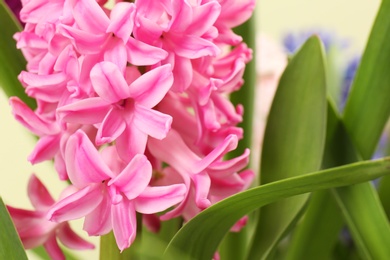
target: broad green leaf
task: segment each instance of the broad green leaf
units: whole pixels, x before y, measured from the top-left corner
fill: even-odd
[[[320,191],[313,194],[307,211],[301,222],[297,227],[292,238],[287,251],[286,259],[329,259],[339,236],[340,231],[344,223],[343,218],[335,199],[330,191]],[[352,144],[345,130],[341,120],[330,97],[328,99],[327,127],[326,142],[324,156],[321,168],[325,169],[349,163],[356,162],[358,157]]]
[[[8,212],[0,196],[0,255],[0,259],[19,260],[27,259],[27,257],[18,235]]]
[[[382,204],[386,214],[389,219],[390,217],[390,177],[386,176],[387,177],[383,177],[380,181],[378,189],[378,193]]]
[[[0,46],[0,86],[5,92],[7,96],[17,96],[32,108],[36,107],[35,101],[27,96],[21,84],[18,80],[17,77],[21,71],[25,69],[26,65],[26,62],[20,50],[16,49],[16,43],[12,36],[21,29],[15,18],[6,5],[3,0],[0,0],[0,25],[1,29]]]
[[[334,189],[334,194],[338,201],[343,214],[345,218],[354,241],[360,254],[363,259],[387,259],[390,255],[390,228],[385,214],[380,205],[379,199],[373,186],[369,183],[363,183]]]
[[[261,168],[261,183],[267,183],[319,170],[321,164],[325,142],[327,105],[326,100],[326,81],[324,55],[321,43],[315,35],[307,41],[289,63],[282,76],[272,104],[265,132]],[[308,194],[301,196],[287,199],[267,206],[262,209],[250,252],[249,259],[267,258],[292,225],[298,220],[299,214],[307,200]]]
[[[343,119],[346,129],[358,151],[364,159],[371,158],[390,113],[390,75],[387,70],[390,65],[390,49],[389,45],[390,37],[390,1],[386,0],[382,2],[359,67],[345,109]],[[362,257],[369,259],[385,259],[389,257],[390,231],[389,224],[376,192],[369,183],[336,189],[335,194],[354,240]]]
[[[240,193],[223,200],[208,208],[199,214],[182,227],[170,243],[166,251],[164,259],[174,259],[169,257],[171,252],[180,251],[186,254],[187,256],[179,259],[211,259],[218,246],[219,242],[234,224],[238,220],[243,216],[265,205],[278,201],[278,200],[305,193],[364,182],[370,180],[389,174],[390,162],[390,158],[384,158],[377,160],[367,161],[351,164],[307,174],[278,181],[263,185]]]
[[[341,56],[342,50],[339,45],[332,43],[328,48],[326,54],[326,61],[327,83],[327,91],[328,95],[334,102],[337,108],[339,108],[341,103],[341,99],[344,97],[342,92],[343,88],[344,74],[344,68],[341,66],[342,62],[340,62],[344,57]]]
[[[357,149],[364,159],[368,159],[372,156],[379,139],[390,113],[390,75],[389,71],[390,65],[390,1],[382,1],[382,3],[373,27],[357,73],[353,82],[352,87],[344,112],[344,121],[346,129]]]
[[[331,255],[334,247],[339,237],[340,231],[343,226],[344,222],[337,204],[329,190],[324,190],[313,193],[306,212],[301,222],[294,231],[286,255],[284,259],[309,259],[324,260],[331,259]]]

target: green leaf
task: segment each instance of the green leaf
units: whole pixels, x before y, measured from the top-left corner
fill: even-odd
[[[338,206],[329,190],[324,190],[313,193],[313,194],[306,212],[301,222],[295,229],[287,251],[287,256],[283,259],[307,259],[326,260],[331,258],[333,248],[336,244],[340,231],[343,226],[344,222]]]
[[[356,244],[361,256],[364,259],[387,259],[390,255],[390,228],[385,214],[380,205],[379,199],[373,186],[368,183],[362,183],[356,185],[345,187],[335,189],[334,194],[338,201],[343,214],[347,222],[350,231]]]
[[[262,156],[261,175],[261,180],[263,184],[315,171],[320,169],[325,142],[327,105],[326,100],[326,79],[323,49],[318,37],[314,36],[307,41],[289,63],[280,80],[270,112],[265,133]],[[298,197],[290,198],[265,207],[261,210],[258,225],[248,259],[255,259],[266,258],[273,250],[292,225],[298,220],[299,214],[307,200],[308,196],[304,195]]]
[[[27,257],[18,235],[8,212],[5,206],[1,197],[0,198],[0,231],[1,229],[0,236],[0,259],[19,260],[27,259]]]
[[[344,224],[343,217],[336,202],[334,197],[330,191],[320,191],[313,194],[307,211],[301,222],[297,227],[292,238],[287,251],[286,259],[330,259],[333,249],[336,244],[338,238],[343,224]],[[325,150],[322,164],[322,168],[325,169],[349,163],[356,162],[358,157],[352,144],[345,130],[341,120],[330,98],[328,98],[327,129]]]
[[[164,260],[169,258],[171,252],[180,251],[186,254],[186,258],[180,259],[211,259],[221,240],[238,219],[256,209],[284,198],[315,191],[354,184],[371,180],[390,173],[390,157],[381,159],[361,162],[347,165],[281,180],[260,186],[240,193],[223,200],[208,208],[199,214],[182,227],[170,243],[166,251]]]
[[[364,159],[369,159],[374,151],[390,113],[390,75],[389,71],[390,65],[390,1],[382,1],[382,3],[372,30],[352,87],[344,112],[344,121],[347,131],[356,147]]]
[[[387,68],[390,64],[390,47],[388,43],[390,39],[390,1],[382,1],[381,5],[356,76],[346,105],[343,119],[347,131],[351,137],[352,141],[364,159],[371,158],[390,113],[390,75]],[[367,259],[385,259],[389,257],[390,231],[389,224],[376,192],[369,183],[365,183],[336,190],[335,194],[361,256]]]
[[[388,176],[381,178],[378,188],[378,194],[380,198],[382,204],[386,214],[389,219],[390,217],[390,177]]]
[[[7,96],[17,96],[27,104],[30,108],[34,109],[36,105],[35,101],[27,96],[22,85],[18,80],[17,77],[21,71],[25,69],[26,65],[26,62],[20,50],[16,49],[16,42],[12,37],[17,32],[21,30],[20,26],[11,12],[3,1],[0,1],[0,23],[1,27],[0,48],[0,86],[5,92]]]

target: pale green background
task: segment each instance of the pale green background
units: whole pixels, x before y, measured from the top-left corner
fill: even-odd
[[[258,24],[258,29],[279,40],[286,31],[290,30],[297,31],[301,29],[316,28],[320,27],[328,29],[343,37],[350,38],[354,49],[358,52],[363,49],[380,2],[379,0],[331,0],[327,1],[311,0],[270,0],[259,2],[256,17]],[[51,163],[42,164],[33,167],[27,162],[26,158],[34,146],[34,138],[13,119],[6,96],[0,94],[0,116],[1,120],[0,129],[0,167],[1,171],[0,194],[6,203],[16,207],[31,208],[26,193],[26,186],[30,173],[35,172],[44,183],[48,185],[53,196],[57,198],[64,185],[58,181]],[[82,254],[81,258],[97,259],[99,253],[95,252],[86,252]],[[81,221],[72,224],[81,229]],[[92,241],[98,241],[95,237]]]

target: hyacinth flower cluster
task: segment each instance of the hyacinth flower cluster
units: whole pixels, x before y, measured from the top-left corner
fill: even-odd
[[[84,217],[84,230],[91,236],[100,236],[113,231],[118,247],[122,251],[133,243],[137,231],[136,214],[142,214],[144,224],[157,231],[160,221],[180,217],[187,221],[206,208],[222,199],[248,188],[254,177],[254,172],[245,169],[249,159],[249,149],[238,157],[226,159],[225,155],[236,148],[243,135],[243,130],[236,125],[242,121],[243,110],[241,105],[235,106],[229,101],[229,94],[239,89],[243,83],[242,76],[246,65],[252,57],[252,52],[232,29],[251,17],[255,0],[205,0],[201,1],[177,0],[152,1],[148,0],[106,2],[91,0],[24,0],[20,16],[25,29],[14,36],[27,61],[27,70],[20,73],[19,79],[28,95],[36,100],[37,108],[33,110],[15,96],[9,99],[15,118],[40,139],[27,159],[34,164],[52,159],[59,178],[70,183],[56,202],[52,199],[43,185],[34,177],[29,181],[40,188],[29,192],[32,202],[38,195],[37,211],[24,214],[21,210],[9,207],[19,232],[26,221],[31,228],[24,231],[22,241],[27,249],[43,243],[51,256],[62,256],[54,234],[67,246],[74,248],[88,248],[92,246],[70,233],[67,221]],[[35,243],[28,243],[38,234],[33,231],[49,220],[50,228],[41,233]],[[239,230],[245,223],[245,217],[233,228]],[[71,234],[71,239],[65,239],[60,234]]]

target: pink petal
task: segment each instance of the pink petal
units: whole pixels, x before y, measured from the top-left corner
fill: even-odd
[[[17,46],[18,49],[27,48],[25,47],[33,46],[38,49],[47,49],[48,46],[47,41],[46,41],[34,33],[25,31],[23,31],[16,34]]]
[[[55,229],[58,224],[50,222],[46,220],[44,215],[42,212],[25,210],[11,207],[7,205],[7,209],[12,217],[13,222],[25,248],[28,249],[36,247],[43,244],[48,238],[51,232]]]
[[[65,223],[57,233],[57,235],[61,242],[67,247],[71,249],[81,250],[86,249],[94,249],[95,247],[94,245],[90,243],[83,239],[73,231],[68,223]]]
[[[7,205],[7,209],[11,216],[13,221],[15,224],[17,228],[24,223],[27,224],[28,222],[28,220],[33,220],[29,222],[35,222],[35,220],[45,219],[44,218],[44,213],[43,213],[39,211],[34,211],[16,208],[15,208],[11,206]]]
[[[222,2],[222,9],[221,14],[218,20],[220,24],[221,23],[225,26],[232,28],[237,26],[241,24],[248,19],[252,14],[255,7],[255,0],[228,0]]]
[[[210,178],[207,173],[203,171],[203,172],[200,173],[192,176],[195,188],[195,202],[198,208],[202,210],[210,206],[211,204],[210,200],[208,199],[209,189],[210,191],[211,182]]]
[[[184,184],[175,184],[168,186],[163,186],[147,187],[135,200],[135,206],[137,211],[144,214],[150,214],[160,212],[165,210],[179,203],[184,199],[186,192],[186,188]]]
[[[177,55],[190,59],[194,59],[207,56],[211,56],[215,57],[220,54],[221,50],[212,42],[208,40],[201,38],[197,36],[169,33],[169,42],[167,39],[169,45],[172,46],[173,50]]]
[[[101,47],[106,41],[109,35],[105,34],[96,34],[91,32],[85,31],[72,27],[65,25],[59,25],[58,28],[59,33],[65,37],[71,40],[79,52],[83,54],[95,54],[101,52]]]
[[[168,53],[164,50],[160,48],[156,47],[130,37],[126,45],[127,49],[127,58],[130,63],[136,66],[140,66],[153,65],[159,62],[167,57]],[[146,52],[149,55],[145,55]]]
[[[162,34],[164,29],[161,25],[142,15],[139,15],[139,11],[136,18],[136,25],[133,29],[133,33],[136,39],[151,45],[155,45],[161,42],[160,38]],[[157,6],[157,5],[153,3],[152,6]],[[139,1],[136,4],[138,5]]]
[[[173,77],[171,69],[171,66],[168,64],[154,69],[144,74],[133,82],[130,86],[130,93],[131,97],[135,99],[136,102],[141,104],[146,107],[151,108],[158,104],[164,97],[169,90],[172,85],[173,81]]]
[[[59,131],[57,124],[47,122],[43,120],[37,115],[22,101],[17,97],[12,97],[8,100],[12,108],[12,112],[17,121],[18,121],[24,126],[28,129],[35,134],[40,136],[45,135],[50,135]]]
[[[104,184],[94,184],[86,187],[68,196],[58,202],[51,207],[47,214],[47,218],[51,221],[60,222],[82,218],[90,213],[99,205],[103,198],[101,193]]]
[[[38,73],[38,74],[45,75],[50,74],[53,72],[53,68],[56,61],[57,57],[53,55],[50,53],[46,53],[45,55],[39,64]]]
[[[240,111],[239,107],[235,108],[231,102],[225,97],[221,95],[212,94],[212,100],[214,103],[215,107],[221,111],[227,118],[228,122],[231,124],[236,124],[242,121],[242,111]]]
[[[140,105],[135,104],[134,118],[133,122],[137,128],[141,130],[145,133],[157,139],[161,139],[165,138],[171,127],[172,122],[172,118],[170,115],[164,114],[156,110],[150,109]]]
[[[242,37],[234,33],[232,29],[226,28],[225,24],[221,24],[223,25],[222,27],[220,22],[218,25],[218,31],[219,33],[218,38],[218,42],[222,42],[229,45],[234,46],[235,46],[241,43],[243,39],[242,38]]]
[[[122,134],[126,127],[126,124],[123,118],[122,112],[118,109],[112,108],[108,113],[104,119],[98,130],[95,141],[97,145],[101,145],[107,143],[109,143],[114,141]]]
[[[75,5],[73,7],[73,14],[77,24],[82,30],[87,31],[93,33],[100,33],[105,32],[110,22],[109,18],[107,16],[99,4],[94,0],[77,0]]]
[[[243,170],[240,174],[234,173],[229,176],[221,176],[221,178],[215,178],[211,177],[212,179],[212,183],[210,191],[213,197],[217,197],[220,200],[239,192],[249,188],[255,176],[254,172],[251,170]]]
[[[28,195],[32,205],[39,211],[44,211],[46,210],[55,203],[54,199],[51,196],[46,188],[38,178],[33,174],[30,178],[28,185]]]
[[[91,212],[85,217],[83,228],[88,234],[90,236],[100,236],[106,234],[111,231],[112,227],[111,214],[111,200],[107,193],[103,196],[102,200],[98,206]]]
[[[48,135],[40,138],[35,147],[33,151],[28,157],[27,159],[33,164],[34,164],[48,160],[51,160],[59,150],[59,143],[60,135]]]
[[[236,135],[230,135],[225,138],[225,139],[221,144],[216,147],[216,148],[200,161],[196,162],[194,166],[196,172],[198,172],[202,171],[207,168],[210,164],[214,162],[215,160],[220,159],[228,152],[233,150],[237,147],[238,141],[238,139]]]
[[[93,183],[100,183],[110,178],[113,174],[106,164],[103,161],[99,153],[91,142],[87,136],[82,130],[79,130],[69,137],[66,147],[65,154],[65,160],[67,168],[69,178],[72,182],[72,184],[79,188],[82,188]]]
[[[62,155],[62,153],[57,153],[54,158],[54,167],[58,174],[60,180],[69,180],[66,169],[66,167],[64,159]]]
[[[118,2],[120,3],[116,3],[110,14],[111,22],[106,31],[107,32],[112,32],[118,37],[122,39],[125,44],[131,36],[134,25],[134,19],[136,12],[134,4],[130,3]]]
[[[33,73],[22,71],[20,75],[19,74],[19,78],[25,85],[30,86],[41,86],[54,87],[63,84],[67,80],[67,76],[63,73],[55,73],[47,75],[40,75]]]
[[[191,150],[190,150],[181,137],[176,131],[172,129],[168,134],[167,137],[160,141],[156,139],[151,138],[148,142],[148,149],[152,155],[161,160],[167,163],[174,168],[180,172],[195,173],[197,169],[193,169],[196,162],[202,160]]]
[[[241,178],[244,183],[242,190],[245,190],[249,188],[255,177],[255,173],[251,170],[247,169],[249,170],[245,170],[239,173],[240,178]]]
[[[185,91],[190,85],[193,79],[193,69],[192,65],[191,60],[181,57],[177,55],[173,55],[174,60],[174,64],[172,72],[173,72],[174,77],[174,81],[171,89],[175,92],[181,93]]]
[[[192,12],[193,8],[188,1],[174,0],[173,0],[171,6],[172,4],[172,18],[170,22],[169,31],[184,32],[185,32],[188,27],[192,21]]]
[[[178,205],[173,209],[162,215],[161,215],[160,219],[164,221],[165,220],[167,220],[180,216],[183,212],[190,198],[191,180],[189,175],[187,174],[181,174],[171,167],[164,168],[164,172],[167,176],[167,178],[180,180],[178,181],[183,183],[185,186],[185,193],[183,198],[179,205]]]
[[[22,21],[35,24],[40,23],[43,16],[45,19],[47,21],[53,22],[58,19],[61,14],[63,3],[63,1],[43,1],[23,1],[23,7],[20,14],[20,17]]]
[[[199,6],[193,7],[193,17],[191,25],[187,28],[186,32],[190,34],[202,36],[204,34],[213,26],[219,16],[221,12],[221,8],[220,4],[216,1],[211,1],[211,2],[203,4]]]
[[[118,138],[116,142],[117,151],[122,160],[128,162],[137,154],[143,154],[145,151],[147,140],[147,134],[146,134],[133,125],[128,125],[124,132]]]
[[[221,128],[221,124],[218,121],[217,112],[215,109],[214,103],[212,102],[207,102],[205,105],[196,107],[196,111],[201,121],[203,128],[207,131],[215,132]]]
[[[221,178],[223,178],[227,174],[231,174],[239,171],[244,168],[248,164],[249,160],[250,151],[249,149],[245,149],[244,153],[242,155],[229,160],[217,162],[215,162],[209,167],[208,172],[211,175],[217,176]]]
[[[114,235],[119,249],[122,251],[130,246],[135,239],[136,235],[136,229],[137,225],[136,220],[136,214],[133,202],[124,200],[120,203],[112,206],[112,222]]]
[[[232,232],[238,232],[244,227],[245,227],[248,221],[248,216],[245,216],[243,217],[234,224],[233,227],[229,230]]]
[[[151,180],[152,174],[152,167],[150,163],[147,159],[145,155],[141,154],[137,154],[130,162],[122,172],[116,177],[112,179],[108,182],[108,186],[114,185],[119,191],[126,195],[129,200],[136,198],[147,186]]]
[[[99,97],[93,97],[91,98],[83,99],[67,105],[58,108],[57,112],[61,120],[69,123],[86,124],[93,124],[102,122],[104,118],[111,108],[111,104],[107,102]]]
[[[127,50],[125,45],[120,39],[116,38],[112,38],[108,44],[107,42],[106,48],[104,54],[104,60],[107,61],[111,62],[117,65],[121,73],[124,74],[126,69],[127,63]]]
[[[123,75],[120,71],[117,65],[111,62],[104,61],[97,64],[92,68],[90,75],[92,84],[97,94],[103,99],[110,103],[115,103],[120,100],[128,98],[130,93],[129,87],[126,82]]]
[[[43,245],[49,255],[51,259],[60,260],[64,260],[66,259],[65,256],[59,246],[56,239],[56,236],[53,234]]]

